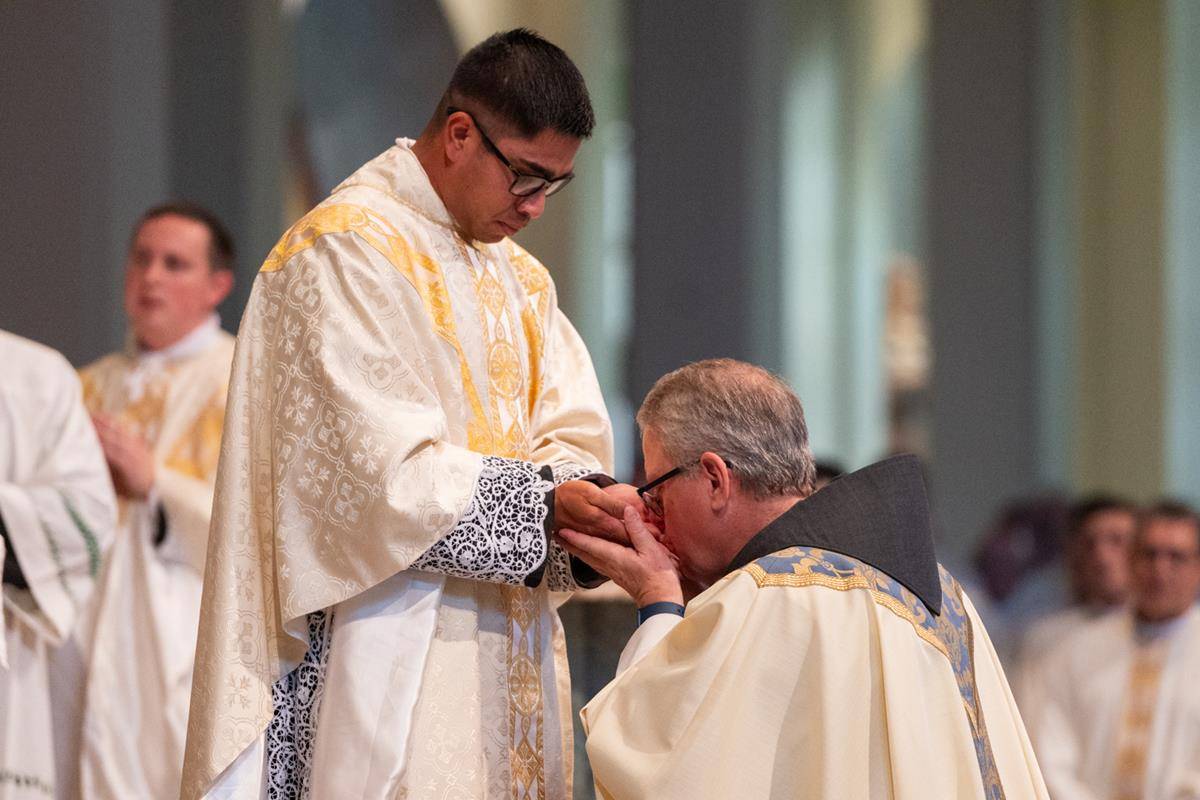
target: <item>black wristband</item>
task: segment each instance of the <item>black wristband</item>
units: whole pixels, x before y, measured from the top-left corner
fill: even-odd
[[[658,614],[668,613],[683,617],[685,612],[685,607],[679,604],[667,601],[662,601],[651,603],[638,609],[638,626],[642,624],[649,618]]]

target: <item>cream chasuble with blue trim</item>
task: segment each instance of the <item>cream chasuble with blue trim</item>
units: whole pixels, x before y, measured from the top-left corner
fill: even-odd
[[[1040,773],[998,660],[973,606],[953,577],[930,561],[939,584],[927,583],[924,558],[906,557],[906,546],[931,559],[923,491],[911,508],[903,508],[906,492],[920,481],[915,464],[894,458],[845,477],[793,507],[758,536],[775,546],[789,538],[798,543],[745,562],[688,604],[685,617],[673,626],[658,625],[658,641],[631,639],[621,673],[583,709],[589,758],[600,796],[617,800],[640,798],[819,798],[859,800],[950,798],[988,800],[1047,797]],[[857,558],[828,549],[839,537],[864,556]],[[863,558],[895,563],[897,578]],[[940,611],[935,615],[907,583],[928,598]],[[823,547],[798,544],[819,537]]]

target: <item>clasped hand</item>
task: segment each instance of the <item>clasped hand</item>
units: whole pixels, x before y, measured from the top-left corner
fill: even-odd
[[[116,420],[106,415],[97,413],[92,415],[92,420],[117,493],[122,496],[136,500],[145,500],[153,486],[155,474],[154,458],[149,445],[139,436],[122,425]]]
[[[643,518],[637,507],[631,504],[624,507],[619,525],[623,528],[624,541],[617,537],[592,535],[561,525],[558,531],[559,540],[567,551],[611,579],[631,596],[639,608],[662,601],[684,604],[684,594],[673,554],[659,541],[657,529]]]

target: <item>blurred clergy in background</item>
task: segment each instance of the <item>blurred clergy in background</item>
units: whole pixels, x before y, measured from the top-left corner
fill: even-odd
[[[1107,614],[1123,612],[1129,592],[1130,577],[1129,552],[1137,521],[1136,508],[1118,497],[1097,495],[1080,501],[1071,509],[1067,525],[1065,548],[1067,577],[1071,591],[1071,604],[1048,614],[1028,626],[1023,634],[1015,668],[1011,671],[1014,693],[1027,721],[1044,700],[1041,691],[1047,679],[1040,668],[1048,655],[1077,629]]]
[[[1025,709],[1046,779],[1055,800],[1193,800],[1200,797],[1200,691],[1196,688],[1200,669],[1200,612],[1195,605],[1200,587],[1200,521],[1192,508],[1177,502],[1162,502],[1146,510],[1140,517],[1129,556],[1132,600],[1130,608],[1102,617],[1073,631],[1044,659],[1040,705]]]
[[[101,800],[174,797],[179,789],[204,562],[234,338],[220,329],[216,309],[233,285],[233,247],[228,232],[209,211],[186,203],[150,208],[134,228],[126,263],[124,299],[130,334],[124,350],[106,356],[81,370],[85,399],[119,499],[119,516],[114,545],[100,578],[95,616],[87,618],[54,660],[61,796]]]

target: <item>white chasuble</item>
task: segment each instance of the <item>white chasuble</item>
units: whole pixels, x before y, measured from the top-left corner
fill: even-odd
[[[4,568],[2,635],[0,639],[0,800],[58,797],[47,656],[67,638],[94,599],[94,584],[112,537],[117,508],[104,458],[81,398],[79,381],[70,365],[56,352],[0,330],[0,498],[0,523],[7,546],[0,544],[0,567]]]
[[[1194,607],[1178,619],[1158,625],[1138,624],[1129,611],[1107,615],[1079,629],[1047,657],[1043,667],[1042,706],[1026,713],[1048,787],[1056,800],[1123,800],[1129,796],[1147,800],[1194,800],[1200,797],[1200,693],[1196,688],[1196,677],[1200,672],[1200,611]]]
[[[164,351],[140,352],[133,348],[107,356],[81,370],[85,402],[91,412],[106,414],[145,440],[155,460],[155,477],[150,496],[141,502],[120,497],[116,536],[99,581],[94,614],[84,619],[67,644],[53,658],[54,675],[62,691],[55,699],[64,796],[94,800],[172,797],[179,792],[205,553],[234,338],[221,330],[215,315],[179,342]]]
[[[667,615],[650,618],[635,634],[622,657],[623,671],[582,710],[588,753],[599,796],[611,800],[826,798],[830,800],[940,799],[1021,800],[1047,797],[1032,751],[996,655],[969,599],[950,575],[942,569],[942,612],[935,618],[911,592],[884,573],[850,557],[811,547],[793,547],[754,561],[726,576],[688,604],[685,617],[672,626]]]
[[[547,536],[554,484],[611,467],[611,431],[589,356],[559,308],[546,269],[509,239],[491,245],[462,240],[405,139],[353,175],[282,237],[255,282],[239,334],[207,567],[183,798],[565,798],[571,787],[570,699],[564,640],[556,608],[579,584],[570,558]]]

